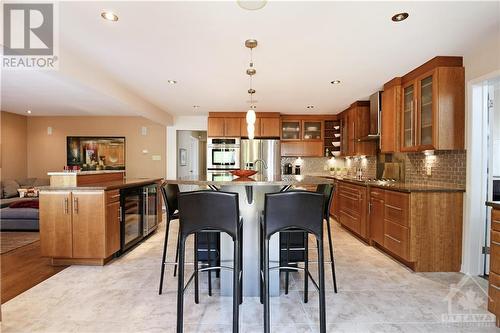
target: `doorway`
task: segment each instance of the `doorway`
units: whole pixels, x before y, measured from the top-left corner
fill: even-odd
[[[206,175],[206,154],[207,150],[206,146],[207,142],[207,131],[177,130],[177,145],[176,149],[177,153],[177,157],[176,174],[177,178],[204,176]],[[198,186],[183,186],[182,190],[195,190]]]

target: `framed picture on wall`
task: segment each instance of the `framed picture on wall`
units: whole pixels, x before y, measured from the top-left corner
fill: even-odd
[[[180,148],[179,151],[179,165],[182,166],[186,166],[187,164],[187,150],[183,148]]]

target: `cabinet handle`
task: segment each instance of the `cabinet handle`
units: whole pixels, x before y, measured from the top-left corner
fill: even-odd
[[[119,210],[118,221],[121,222],[122,220],[122,208],[120,205]]]
[[[500,221],[494,220],[491,221],[494,223],[500,224]]]
[[[79,209],[78,199],[76,196],[74,199],[74,211],[77,215],[79,211]]]
[[[500,243],[495,241],[491,241],[491,243],[495,245],[500,246]]]
[[[395,210],[402,211],[402,209],[398,207],[387,204],[384,205],[387,207]]]
[[[65,214],[68,214],[69,212],[69,200],[66,196],[66,198],[64,198],[64,210]]]
[[[494,288],[498,290],[500,290],[500,287],[499,287],[494,284],[490,282],[489,285]]]
[[[385,234],[385,236],[394,241],[398,243],[401,243],[401,241],[387,234]]]

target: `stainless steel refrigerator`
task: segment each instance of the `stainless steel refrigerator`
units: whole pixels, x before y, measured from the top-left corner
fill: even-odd
[[[259,174],[272,178],[272,176],[281,174],[281,163],[280,140],[268,139],[242,139],[240,149],[240,162],[241,168],[257,170]]]

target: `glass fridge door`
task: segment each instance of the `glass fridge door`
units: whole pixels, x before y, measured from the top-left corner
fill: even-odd
[[[145,236],[152,232],[157,227],[158,217],[158,207],[157,202],[158,198],[157,187],[156,185],[151,185],[144,188],[145,198],[144,203],[145,201],[145,217],[144,215],[145,220],[144,235]]]

